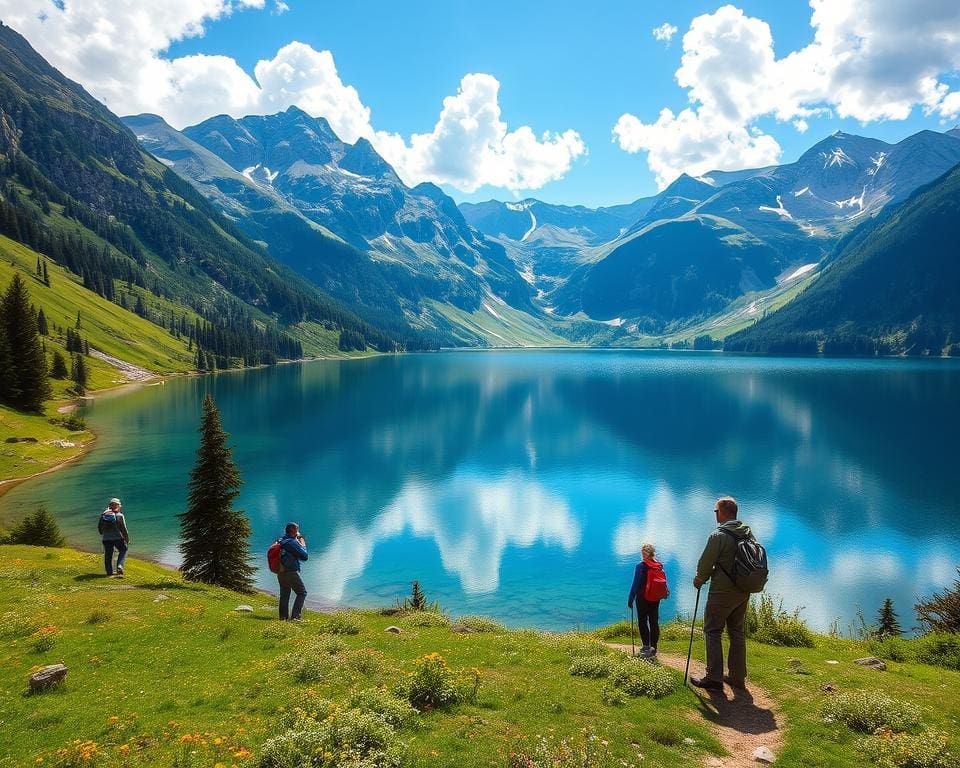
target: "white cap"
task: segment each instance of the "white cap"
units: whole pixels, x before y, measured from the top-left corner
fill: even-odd
[[[110,499],[109,504],[111,505],[115,504],[119,506],[121,505],[120,499],[118,498],[114,498]]]

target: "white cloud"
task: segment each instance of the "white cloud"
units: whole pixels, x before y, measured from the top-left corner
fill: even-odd
[[[659,41],[665,42],[669,45],[672,38],[678,31],[678,27],[667,22],[665,22],[651,31],[655,39]]]
[[[826,112],[864,122],[906,119],[916,107],[947,120],[960,116],[960,93],[942,82],[943,75],[960,70],[960,4],[949,0],[875,0],[867,4],[855,0],[811,0],[812,43],[777,60],[770,25],[729,4],[693,20],[683,39],[684,52],[675,79],[687,91],[691,106],[676,115],[665,109],[654,123],[645,123],[635,115],[624,114],[613,129],[614,140],[628,152],[644,151],[661,187],[683,171],[700,174],[713,168],[726,169],[775,162],[781,153],[776,141],[757,127],[757,121],[765,116],[792,123],[799,132],[807,130],[809,117]]]
[[[469,193],[484,185],[502,187],[515,191],[538,188],[550,181],[561,178],[569,169],[573,161],[586,152],[584,144],[576,131],[568,130],[560,134],[544,133],[539,139],[528,125],[510,131],[502,120],[498,97],[500,83],[489,74],[469,74],[463,77],[457,94],[444,99],[442,112],[431,134],[414,134],[408,143],[398,136],[378,133],[373,143],[406,180],[427,180],[450,184]]]
[[[344,142],[367,137],[410,185],[425,181],[449,184],[468,192],[487,184],[515,191],[536,189],[568,172],[574,160],[587,152],[576,131],[537,134],[527,125],[510,130],[502,116],[498,98],[500,83],[489,74],[468,74],[462,78],[458,92],[444,99],[442,110],[432,132],[405,137],[373,128],[370,111],[355,88],[342,82],[332,54],[295,41],[280,48],[272,59],[258,61],[252,78],[232,57],[199,54],[170,59],[163,54],[176,41],[203,34],[205,25],[241,9],[267,9],[267,0],[166,0],[162,3],[131,3],[124,0],[73,0],[60,9],[48,0],[0,0],[0,17],[24,35],[56,67],[79,82],[117,114],[158,113],[177,129],[223,113],[238,117],[253,114],[270,114],[296,105],[313,115],[324,116]],[[287,11],[285,0],[273,0],[272,13]]]

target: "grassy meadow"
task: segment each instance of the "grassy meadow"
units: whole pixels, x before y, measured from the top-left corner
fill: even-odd
[[[610,649],[600,641],[630,642],[624,625],[593,635],[508,631],[488,620],[425,612],[385,615],[380,612],[306,613],[301,623],[278,622],[274,598],[261,594],[246,596],[182,581],[178,575],[153,564],[128,559],[126,579],[103,578],[101,556],[69,550],[0,545],[0,766],[200,767],[310,765],[290,756],[306,745],[315,765],[492,766],[698,766],[725,753],[693,692],[682,687],[680,672],[658,668],[656,687],[649,689],[629,670],[653,667]],[[868,650],[863,643],[817,636],[815,648],[791,649],[749,643],[751,680],[771,692],[786,726],[777,766],[864,766],[864,737],[840,722],[825,722],[819,711],[829,697],[823,687],[844,691],[881,691],[916,708],[920,720],[912,728],[921,735],[958,731],[960,673],[914,664],[894,664],[884,673],[852,664]],[[27,682],[32,669],[62,660],[70,669],[64,685],[29,696]],[[685,655],[687,626],[669,624],[660,645],[662,654]],[[583,674],[607,674],[606,679],[570,675],[572,666]],[[702,657],[702,640],[697,640],[694,657]],[[426,698],[439,690],[450,697]],[[405,702],[419,702],[419,713]]]

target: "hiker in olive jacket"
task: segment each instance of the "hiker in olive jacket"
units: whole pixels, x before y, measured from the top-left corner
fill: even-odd
[[[698,589],[709,580],[710,586],[704,614],[704,628],[707,662],[706,674],[701,678],[692,678],[691,682],[696,686],[712,690],[722,690],[724,681],[735,688],[744,688],[747,672],[746,663],[745,620],[750,594],[738,589],[731,578],[734,568],[738,539],[743,537],[752,538],[751,528],[737,519],[738,509],[736,501],[728,496],[718,499],[714,512],[719,526],[709,537],[698,563],[694,586]],[[729,644],[727,663],[728,675],[724,676],[722,638],[724,626],[728,632]]]

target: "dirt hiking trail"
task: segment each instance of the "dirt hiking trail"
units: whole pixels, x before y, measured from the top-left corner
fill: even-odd
[[[688,686],[694,695],[699,699],[698,706],[700,716],[711,724],[715,736],[729,754],[725,757],[707,756],[703,763],[708,768],[754,768],[765,763],[754,758],[755,751],[760,747],[765,747],[777,757],[782,746],[781,718],[772,699],[766,691],[748,682],[746,690],[735,690],[726,685],[723,691],[708,691]],[[686,664],[686,657],[658,653],[657,658],[661,664],[683,672]],[[704,664],[693,660],[690,667],[690,677],[700,677],[704,672]],[[613,648],[631,654],[631,645],[609,644]]]

